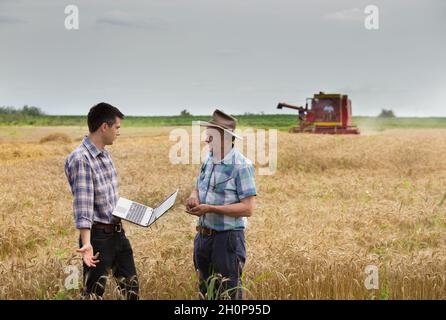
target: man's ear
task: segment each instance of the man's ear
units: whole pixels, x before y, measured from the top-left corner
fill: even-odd
[[[102,132],[106,131],[108,125],[105,121],[104,123],[102,123],[101,127],[100,127]]]

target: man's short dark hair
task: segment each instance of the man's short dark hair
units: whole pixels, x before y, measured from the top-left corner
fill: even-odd
[[[88,128],[91,133],[95,132],[105,121],[110,128],[116,121],[116,117],[123,119],[124,115],[119,109],[107,103],[102,102],[97,104],[91,108],[88,114]]]

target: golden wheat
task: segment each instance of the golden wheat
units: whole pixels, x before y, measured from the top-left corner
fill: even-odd
[[[257,176],[258,194],[255,213],[249,220],[247,235],[247,262],[244,275],[247,299],[446,299],[446,254],[444,201],[446,174],[446,160],[442,153],[446,148],[445,130],[390,130],[378,134],[357,136],[327,136],[278,133],[278,169],[274,176]],[[79,142],[84,128],[25,128],[26,137],[19,134],[21,128],[0,128],[0,220],[0,299],[79,299],[79,290],[64,290],[64,268],[72,264],[81,269],[81,259],[74,251],[78,243],[78,234],[73,224],[70,192],[63,171],[64,158]],[[195,219],[184,212],[183,204],[194,184],[199,165],[173,165],[168,161],[169,149],[174,143],[169,140],[169,128],[122,128],[122,135],[110,149],[120,178],[120,194],[137,201],[153,204],[161,200],[177,185],[181,189],[175,208],[149,230],[126,224],[125,228],[133,246],[143,299],[194,299],[198,297],[192,254]],[[366,265],[379,266],[379,290],[367,290],[364,285]],[[41,138],[55,132],[67,134],[73,142],[39,143]],[[104,298],[111,299],[119,297],[114,283],[110,280]]]

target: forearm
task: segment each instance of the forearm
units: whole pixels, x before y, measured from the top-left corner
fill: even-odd
[[[191,197],[199,198],[198,197],[198,190],[195,188],[194,188],[191,193],[190,196]]]
[[[90,229],[79,229],[82,243],[82,245],[90,244],[91,238],[91,233]]]
[[[209,212],[211,212],[228,216],[233,217],[250,217],[252,214],[252,206],[244,203],[233,203],[235,204],[223,205],[209,205]]]

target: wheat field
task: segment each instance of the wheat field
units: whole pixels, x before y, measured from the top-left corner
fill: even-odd
[[[243,275],[246,299],[446,299],[445,185],[446,177],[446,129],[420,129],[416,130],[389,130],[355,136],[336,136],[278,133],[278,171],[272,176],[256,176],[257,190],[256,208],[247,228],[247,260]],[[0,220],[0,299],[79,299],[79,289],[64,289],[65,267],[73,265],[81,269],[81,257],[75,253],[78,243],[78,233],[74,227],[71,204],[72,198],[63,170],[64,159],[80,142],[86,127],[0,127]],[[126,233],[133,246],[140,283],[141,299],[197,299],[197,280],[192,261],[195,218],[184,212],[184,202],[192,189],[199,165],[174,165],[169,162],[169,151],[174,142],[169,140],[170,127],[148,128],[126,128],[124,122],[120,137],[110,149],[119,175],[120,195],[139,202],[154,204],[160,201],[178,185],[180,192],[175,207],[150,230],[125,224]],[[364,283],[367,277],[365,267],[373,264],[379,269],[379,289],[367,289]],[[104,299],[119,299],[114,282],[109,281]]]

